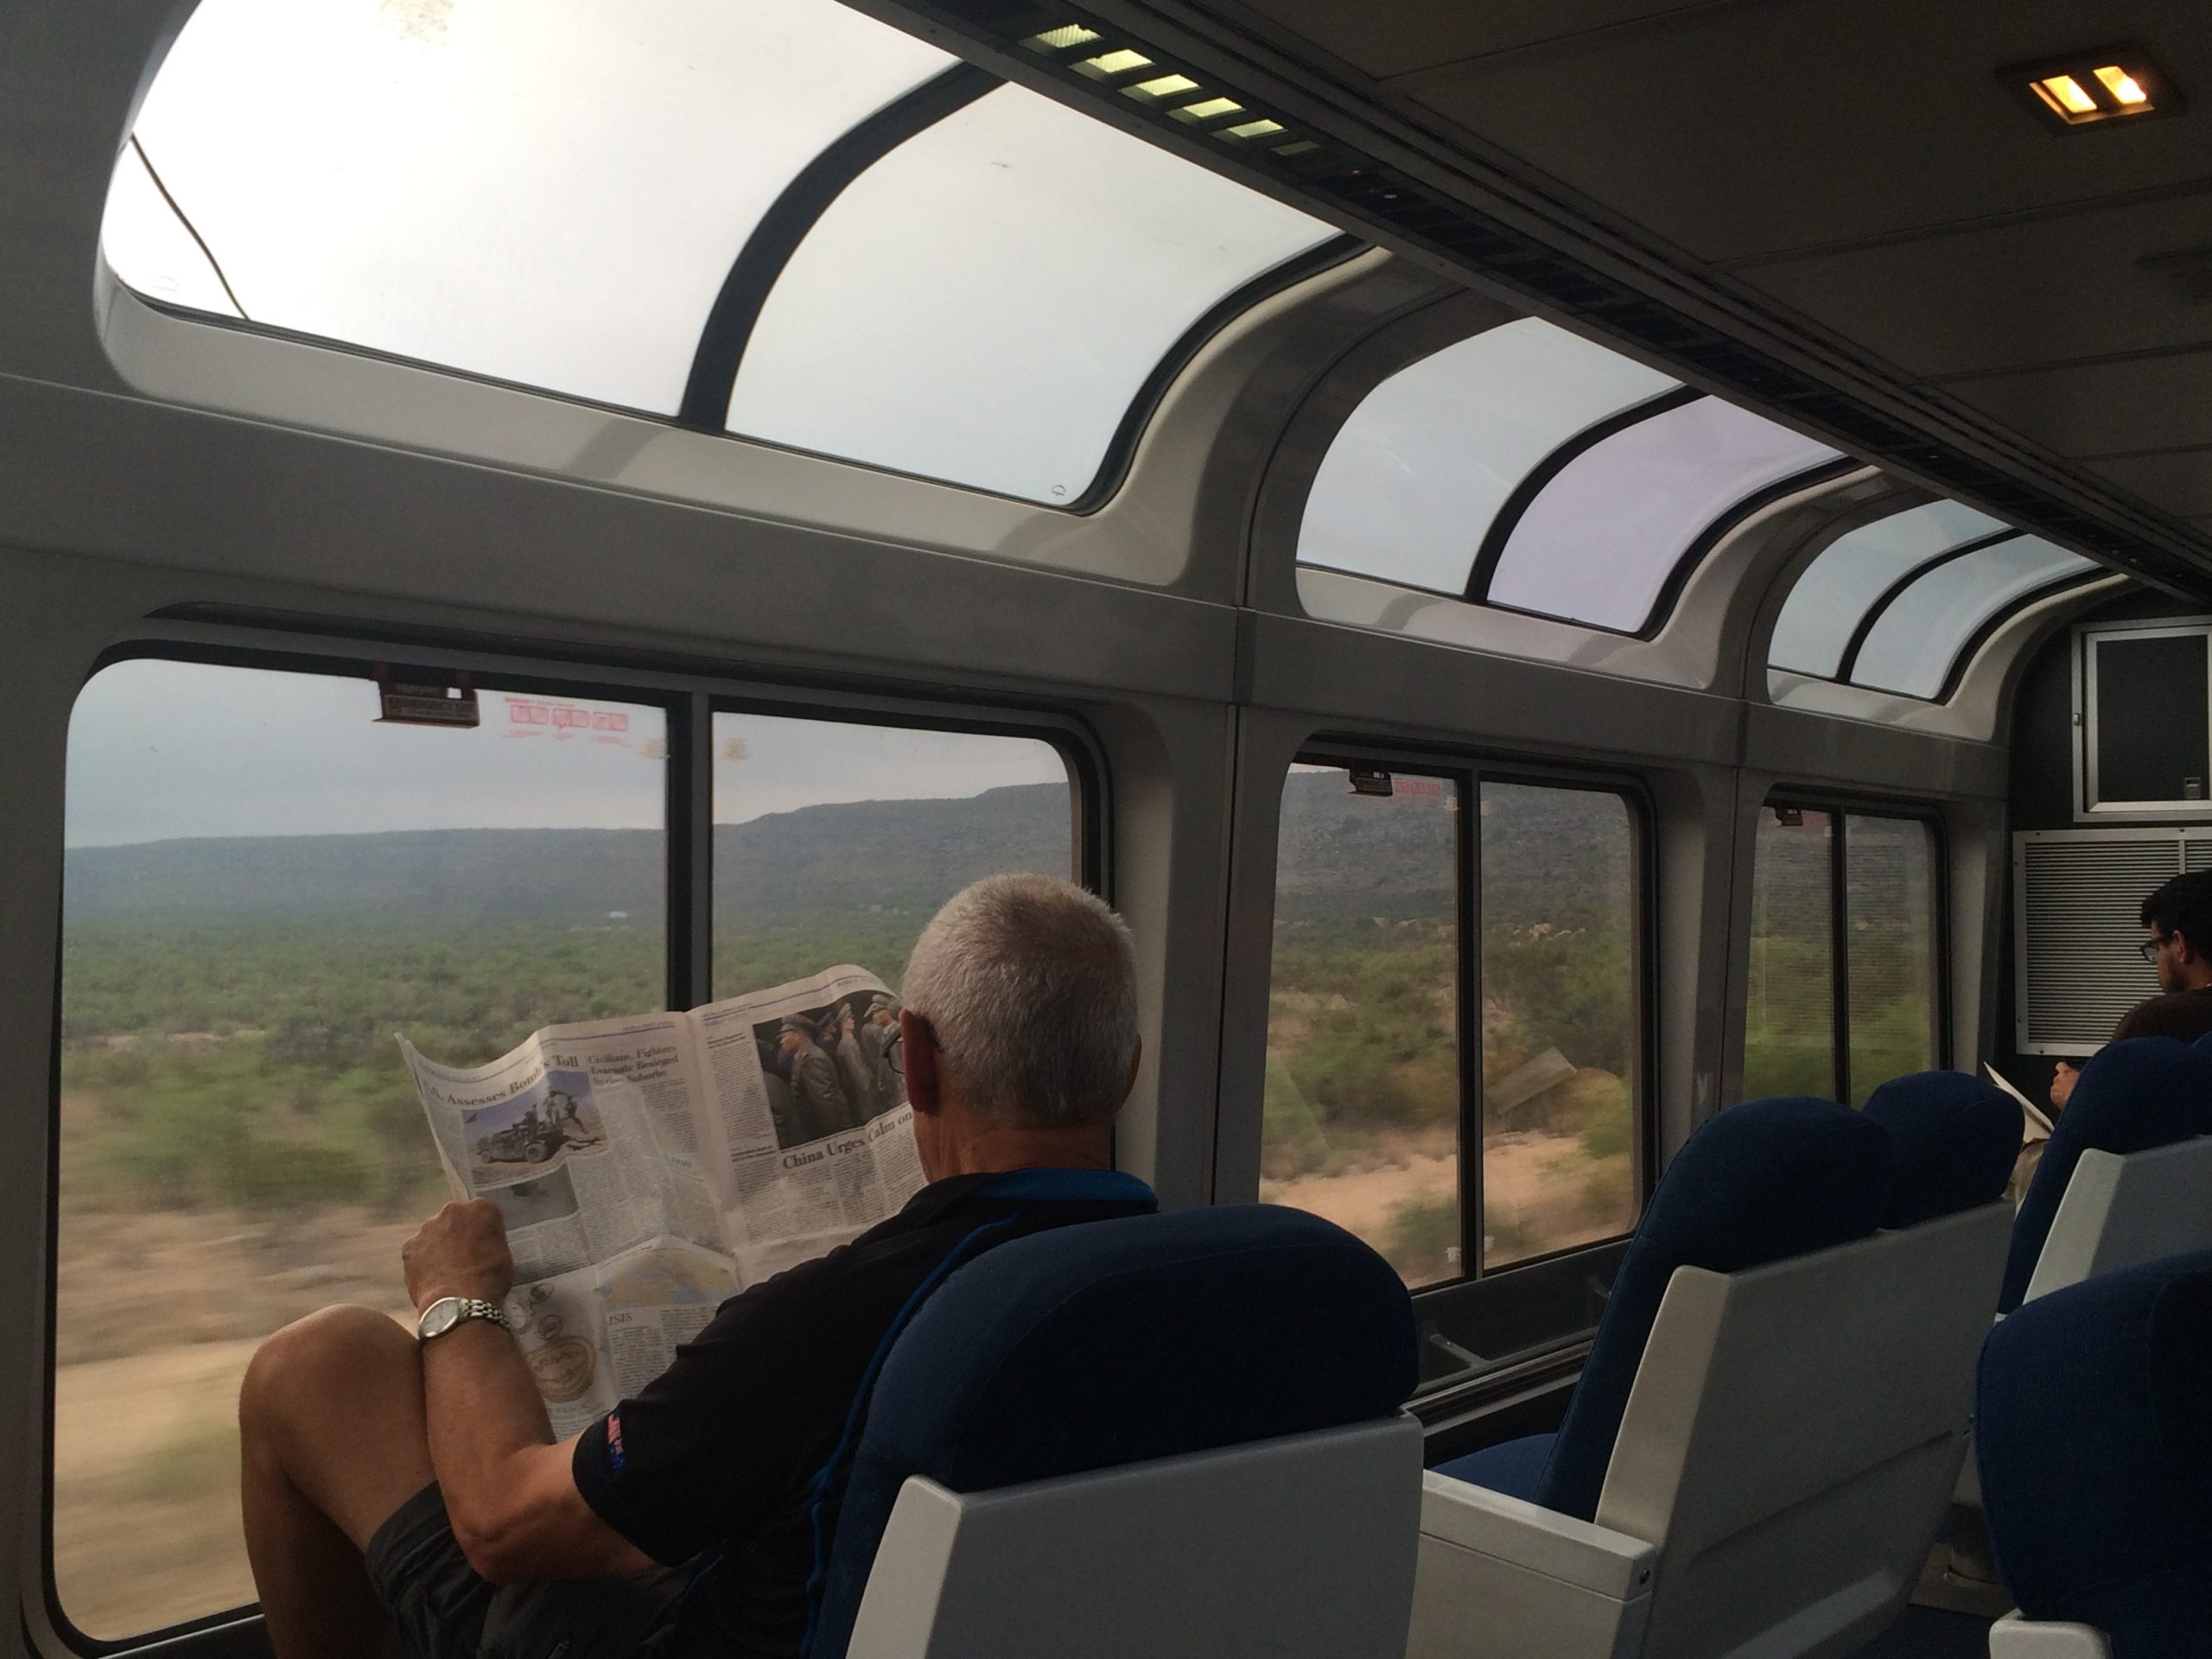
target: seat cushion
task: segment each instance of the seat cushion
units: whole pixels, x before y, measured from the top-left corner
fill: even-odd
[[[2019,1206],[1999,1298],[1999,1311],[2008,1313],[2020,1306],[2081,1154],[2092,1148],[2125,1156],[2212,1131],[2212,1052],[2164,1038],[2151,1037],[2112,1043],[2098,1052],[2084,1066],[2068,1104],[2055,1121],[2053,1133]]]
[[[2116,1659],[2200,1659],[2212,1650],[2212,1420],[2205,1394],[2212,1372],[2212,1252],[2199,1252],[2093,1279],[2031,1301],[1999,1325],[1986,1343],[1977,1376],[1975,1453],[1990,1533],[2007,1586],[2026,1618],[2089,1624],[2111,1637]]]
[[[1892,1229],[1906,1227],[1997,1201],[2003,1195],[2022,1144],[2024,1117],[2017,1102],[1985,1080],[1963,1071],[1931,1071],[1895,1079],[1874,1090],[1862,1110],[1891,1134],[1895,1160],[1883,1226]]]
[[[1507,1441],[1437,1465],[1435,1472],[1503,1494],[1535,1503],[1544,1470],[1558,1435],[1543,1433]]]
[[[901,1484],[917,1474],[965,1493],[1357,1423],[1395,1414],[1418,1383],[1419,1359],[1411,1301],[1396,1273],[1364,1243],[1322,1218],[1286,1207],[1246,1205],[1090,1223],[1008,1242],[950,1274],[893,1343],[869,1402],[831,1550],[810,1655],[827,1659],[843,1654],[875,1553]]]
[[[1667,1168],[1622,1262],[1591,1351],[1538,1489],[1536,1501],[1561,1513],[1593,1520],[1628,1396],[1669,1281],[1678,1267],[1693,1266],[1726,1274],[1869,1236],[1879,1224],[1888,1197],[1892,1159],[1891,1137],[1880,1125],[1834,1102],[1804,1096],[1748,1102],[1722,1111],[1694,1131]]]

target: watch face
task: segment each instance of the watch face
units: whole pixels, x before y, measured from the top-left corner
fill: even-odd
[[[462,1300],[457,1297],[448,1297],[438,1300],[424,1311],[418,1324],[418,1337],[426,1339],[445,1333],[460,1322],[463,1308]]]

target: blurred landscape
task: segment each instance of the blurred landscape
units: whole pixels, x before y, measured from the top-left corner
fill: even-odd
[[[237,1523],[235,1387],[255,1341],[292,1318],[341,1299],[405,1313],[397,1246],[446,1193],[395,1035],[455,1065],[493,1059],[543,1024],[653,1010],[664,998],[664,838],[657,830],[462,830],[177,841],[71,850],[67,867],[56,1362],[55,1568],[62,1606],[86,1634],[114,1639],[243,1604],[252,1595]],[[1516,1262],[1619,1235],[1633,1225],[1637,1025],[1633,830],[1623,800],[1607,792],[1485,783],[1479,808],[1480,1217],[1460,1216],[1457,800],[1429,780],[1405,779],[1391,798],[1353,795],[1342,772],[1300,771],[1286,780],[1273,950],[1262,1196],[1325,1213],[1368,1238],[1415,1285]],[[1051,784],[996,788],[969,798],[818,805],[715,830],[715,990],[728,996],[853,960],[896,984],[914,938],[943,899],[977,876],[1004,869],[1069,870],[1070,791]],[[1752,1069],[1775,1084],[1827,1092],[1825,867],[1810,839],[1772,868],[1753,944]],[[1905,917],[1872,902],[1911,860],[1854,840],[1853,1013],[1863,1078],[1924,1065],[1928,976]]]
[[[448,1197],[396,1036],[454,1065],[493,1059],[542,1025],[655,1010],[664,1001],[664,837],[658,831],[457,830],[334,836],[194,839],[70,850],[66,865],[56,1364],[55,1576],[63,1608],[89,1636],[124,1637],[251,1600],[238,1517],[235,1390],[255,1342],[283,1324],[333,1300],[356,1300],[406,1315],[397,1250],[419,1218]],[[971,880],[1002,869],[1070,870],[1070,791],[1056,784],[997,789],[968,798],[822,805],[715,828],[715,987],[727,996],[852,960],[897,983],[912,941],[938,906]]]

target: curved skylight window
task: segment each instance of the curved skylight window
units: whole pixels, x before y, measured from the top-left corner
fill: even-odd
[[[747,235],[791,178],[839,134],[952,61],[944,54],[829,0],[658,0],[648,7],[580,0],[201,0],[147,94],[133,143],[206,245],[246,316],[259,323],[610,404],[669,415],[677,410],[704,318]],[[143,193],[111,191],[104,241],[118,276],[140,292],[189,304],[205,280],[189,263],[144,264]]]
[[[838,195],[783,270],[746,346],[728,417],[732,431],[1040,501],[1065,504],[1085,494],[1147,378],[1186,331],[1225,296],[1334,236],[1330,226],[1059,104],[1012,86],[1000,87],[898,146]]]
[[[2007,531],[2000,521],[1960,504],[1941,500],[1892,515],[1853,531],[1828,545],[1796,580],[1777,620],[1768,655],[1771,665],[1824,678],[1834,678],[1863,620],[1889,591],[1918,569],[1961,547]]]
[[[1675,388],[1676,383],[1659,372],[1542,321],[1530,318],[1488,330],[1414,362],[1372,390],[1338,432],[1314,479],[1305,512],[1297,556],[1301,563],[1456,596],[1465,594],[1478,551],[1497,516],[1527,477],[1576,435]]]
[[[1507,534],[1483,598],[1489,602],[1624,632],[1642,631],[1687,556],[1707,532],[1751,499],[1783,482],[1840,459],[1836,451],[1759,416],[1711,397],[1699,397],[1636,420],[1573,456],[1537,493]]]
[[[1956,662],[1986,626],[2022,601],[2068,579],[2097,569],[2091,561],[2035,537],[2016,537],[1936,564],[1910,582],[1886,605],[1868,630],[1849,671],[1852,683],[1923,699],[1941,697]]]
[[[1060,505],[1081,502],[1186,334],[1247,284],[1332,238],[1328,226],[1200,168],[994,78],[832,0],[200,0],[154,82],[111,187],[102,242],[111,268],[134,289],[167,303],[628,409],[852,460]]]

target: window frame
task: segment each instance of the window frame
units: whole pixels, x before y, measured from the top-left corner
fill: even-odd
[[[1939,806],[1922,802],[1903,802],[1823,791],[1776,787],[1758,807],[1761,817],[1784,810],[1824,813],[1831,823],[1828,873],[1831,1016],[1830,1085],[1834,1100],[1849,1104],[1851,1041],[1848,823],[1852,817],[1871,817],[1920,823],[1929,830],[1931,863],[1932,950],[1931,1065],[1941,1068],[1953,1054],[1949,849],[1946,821]],[[1748,1000],[1737,1023],[1739,1097],[1744,1053],[1748,1040]],[[1743,949],[1747,969],[1750,957],[1750,911],[1747,906]],[[1755,825],[1751,862],[1757,864],[1757,840]]]
[[[969,59],[956,60],[832,138],[780,188],[733,259],[702,318],[675,411],[650,410],[472,370],[312,332],[199,309],[138,290],[99,254],[99,272],[140,303],[167,318],[355,356],[639,420],[715,439],[785,453],[1075,518],[1091,516],[1116,498],[1128,475],[1140,442],[1173,385],[1210,342],[1246,312],[1369,250],[1374,244],[1342,228],[1210,300],[1155,359],[1122,412],[1091,479],[1066,501],[1049,501],[741,433],[728,426],[728,413],[748,345],[775,287],[799,251],[847,188],[905,144],[997,90],[1023,85]],[[221,276],[213,254],[148,161],[145,164],[171,213]],[[950,51],[953,43],[932,39],[926,43]],[[1170,145],[1167,153],[1197,165]],[[1090,112],[1061,99],[1078,115]]]
[[[1508,497],[1486,532],[1472,563],[1463,600],[1496,611],[1529,617],[1619,638],[1650,641],[1664,632],[1693,574],[1722,539],[1749,518],[1775,503],[1859,470],[1864,464],[1846,454],[1803,467],[1740,496],[1687,541],[1656,588],[1643,619],[1634,629],[1564,616],[1493,599],[1491,587],[1521,522],[1560,474],[1588,451],[1653,419],[1710,399],[1713,395],[1684,385],[1636,404],[1565,441],[1526,476]]]
[[[2072,704],[2075,728],[2071,758],[2074,785],[2073,816],[2076,823],[2089,824],[2120,820],[2202,820],[2212,814],[2212,798],[2106,802],[2098,797],[2100,692],[2096,658],[2105,640],[2191,637],[2203,639],[2208,653],[2212,655],[2212,615],[2191,615],[2078,626],[2075,629],[2071,653]],[[2207,753],[2208,797],[2212,797],[2212,753]],[[2212,671],[2208,671],[2208,686],[2212,686]]]
[[[1068,769],[1073,880],[1112,903],[1109,778],[1104,747],[1090,725],[1070,708],[938,690],[921,697],[855,681],[785,679],[734,672],[728,664],[658,652],[582,649],[461,631],[319,625],[298,617],[194,606],[151,617],[98,656],[78,686],[70,709],[97,675],[125,662],[152,659],[369,682],[379,664],[467,676],[477,691],[607,698],[663,709],[667,739],[663,914],[666,939],[664,987],[670,1008],[693,1007],[710,995],[712,952],[714,720],[717,711],[1028,739],[1050,743]],[[95,1637],[76,1626],[61,1599],[54,1573],[55,1462],[60,1174],[61,1057],[67,903],[58,899],[47,1123],[39,1457],[38,1573],[49,1626],[68,1650],[92,1659],[170,1647],[212,1659],[257,1659],[266,1653],[257,1602],[222,1609],[120,1638]]]
[[[1421,1332],[1424,1376],[1414,1399],[1423,1415],[1444,1414],[1507,1378],[1543,1371],[1588,1343],[1603,1294],[1634,1232],[1530,1255],[1486,1271],[1482,1267],[1484,1078],[1481,1030],[1481,786],[1492,783],[1605,794],[1622,801],[1629,820],[1631,982],[1636,1007],[1634,1085],[1630,1092],[1632,1192],[1638,1219],[1648,1205],[1658,1170],[1660,1018],[1651,969],[1659,959],[1656,804],[1646,781],[1637,774],[1557,765],[1485,751],[1445,750],[1349,735],[1319,733],[1300,746],[1290,765],[1370,769],[1446,780],[1462,791],[1456,835],[1458,1004],[1459,1273],[1411,1291]],[[1547,1335],[1501,1354],[1473,1354],[1445,1334],[1441,1323],[1538,1322],[1541,1313],[1578,1294],[1588,1298],[1589,1324],[1567,1335]],[[1435,1376],[1427,1375],[1431,1348],[1465,1357],[1467,1363]]]

